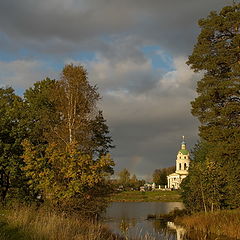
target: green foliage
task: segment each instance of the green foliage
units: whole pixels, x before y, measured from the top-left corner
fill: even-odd
[[[56,106],[56,99],[53,99],[52,95],[56,87],[57,81],[47,78],[43,80],[35,83],[32,87],[26,90],[24,94],[24,100],[26,104],[26,108],[25,111],[27,112],[28,138],[33,144],[38,146],[44,149],[44,145],[48,143],[47,139],[49,134],[54,126],[59,120],[59,115],[57,115]]]
[[[134,174],[131,176],[130,172],[125,168],[119,172],[118,175],[118,179],[113,182],[113,183],[117,188],[121,186],[122,189],[122,186],[124,190],[137,189],[138,189],[145,184],[145,180],[143,180],[137,179],[136,175]]]
[[[25,116],[24,109],[24,104],[21,98],[15,95],[14,90],[10,87],[6,88],[0,88],[0,192],[1,202],[4,203],[7,197],[12,197],[13,195],[20,194],[18,190],[21,185],[24,190],[24,182],[25,180],[21,170],[21,167],[23,163],[21,157],[23,150],[21,144],[22,140],[26,137],[26,128],[24,120]]]
[[[221,10],[219,14],[213,12],[205,19],[200,20],[199,24],[201,28],[201,32],[198,38],[198,41],[194,48],[193,52],[187,63],[196,71],[204,71],[204,76],[198,83],[197,90],[198,96],[192,103],[192,113],[201,121],[200,136],[205,140],[212,142],[232,141],[235,139],[239,139],[240,133],[239,123],[240,101],[239,79],[240,67],[240,61],[239,57],[240,49],[240,36],[239,32],[240,24],[240,4],[230,7],[226,7]]]
[[[223,171],[222,166],[217,162],[210,161],[207,157],[207,152],[211,151],[211,147],[205,142],[200,142],[195,148],[193,155],[194,157],[190,166],[189,171],[189,176],[182,182],[181,186],[183,193],[182,192],[183,201],[187,207],[189,209],[193,211],[199,211],[203,210],[207,211],[214,210],[222,208],[225,196],[223,193],[224,186],[226,185],[225,175]]]
[[[118,173],[118,183],[124,186],[125,187],[129,185],[130,181],[130,173],[125,167],[123,170]]]
[[[16,96],[12,88],[0,89],[0,186],[1,202],[5,201],[7,195],[12,198],[18,198],[22,201],[32,201],[45,202],[59,209],[66,210],[81,210],[84,215],[92,216],[102,211],[107,203],[105,197],[110,193],[110,187],[106,180],[113,171],[112,167],[114,163],[110,158],[109,149],[113,148],[111,136],[102,113],[97,107],[97,102],[100,98],[96,86],[91,86],[87,77],[87,71],[81,66],[66,65],[62,71],[60,80],[52,80],[48,78],[35,84],[24,92],[24,98]]]
[[[234,208],[239,207],[240,195],[239,196],[240,186],[240,170],[239,166],[240,160],[240,89],[239,81],[240,69],[240,60],[239,56],[240,50],[240,4],[235,5],[224,7],[219,13],[211,12],[207,18],[199,21],[201,32],[198,37],[198,40],[187,63],[196,71],[203,71],[203,78],[198,82],[197,89],[198,96],[192,103],[192,114],[200,120],[201,124],[199,131],[202,141],[193,152],[194,157],[189,170],[189,175],[182,184],[184,203],[193,211],[205,210],[206,211],[225,208]]]
[[[175,166],[172,166],[172,167],[157,169],[154,171],[153,176],[153,182],[157,184],[158,185],[167,185],[167,176],[170,174],[175,172]]]
[[[95,119],[92,120],[91,119],[89,128],[90,128],[92,132],[91,143],[93,149],[95,149],[96,154],[102,156],[100,155],[106,154],[110,151],[108,150],[115,147],[112,144],[112,140],[110,136],[109,135],[109,130],[107,125],[106,124],[106,120],[104,119],[102,111],[99,111],[95,118]]]

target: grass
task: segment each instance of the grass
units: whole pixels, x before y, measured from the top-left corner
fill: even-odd
[[[187,216],[181,217],[176,219],[176,223],[177,222],[184,225],[188,230],[193,229],[197,231],[203,232],[207,234],[214,234],[220,236],[227,236],[231,238],[238,239],[240,239],[240,209],[236,209],[234,210],[224,210],[208,213],[200,213],[189,216]]]
[[[115,202],[160,202],[164,201],[165,202],[181,202],[181,198],[179,192],[175,191],[149,191],[145,192],[135,191],[125,191],[117,193],[116,193],[112,195],[111,194],[110,201]]]
[[[63,214],[58,213],[58,214],[45,209],[36,210],[31,207],[18,207],[14,209],[9,209],[1,213],[0,220],[0,240],[57,240],[61,239],[68,240],[72,239],[77,240],[114,240],[121,239],[115,236],[101,224],[84,219],[79,216],[67,216]]]

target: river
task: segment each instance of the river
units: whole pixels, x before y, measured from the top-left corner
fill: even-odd
[[[182,209],[184,205],[180,202],[113,202],[107,209],[103,217],[103,222],[110,228],[112,232],[126,237],[126,239],[133,239],[156,240],[185,240],[183,239],[195,240],[204,239],[208,240],[217,239],[212,236],[201,236],[197,233],[191,232],[191,236],[185,237],[186,231],[183,227],[177,226],[171,222],[165,222],[158,220],[147,220],[147,216],[150,214],[162,214],[167,213],[176,208]],[[220,239],[229,240],[229,238],[217,238]]]

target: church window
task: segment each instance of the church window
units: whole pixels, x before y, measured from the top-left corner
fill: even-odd
[[[188,164],[184,163],[184,170],[187,170],[187,165]]]
[[[181,170],[181,162],[179,165],[179,170]]]

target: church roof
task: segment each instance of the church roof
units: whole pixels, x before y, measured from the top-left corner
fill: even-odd
[[[186,149],[182,149],[178,151],[180,152],[184,155],[188,155],[189,153],[190,152]]]
[[[174,173],[167,175],[170,176],[178,176],[181,175],[175,172]]]

